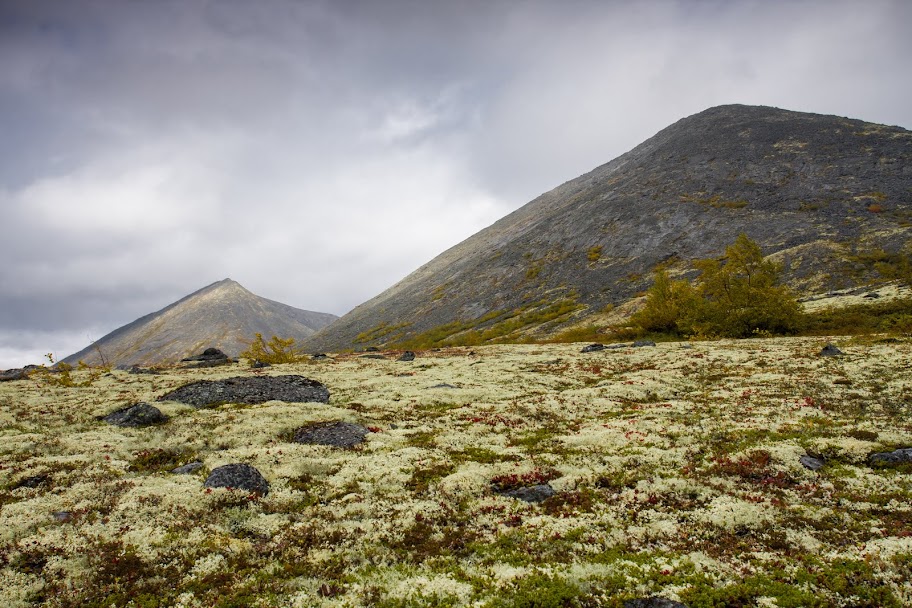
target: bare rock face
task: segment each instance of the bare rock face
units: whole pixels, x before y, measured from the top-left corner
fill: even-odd
[[[264,496],[269,493],[269,483],[256,468],[250,465],[241,463],[233,463],[214,468],[203,484],[206,488],[230,488],[241,489]]]
[[[307,444],[325,445],[342,448],[350,449],[363,442],[369,430],[361,425],[339,421],[313,424],[298,428],[294,434],[294,441],[298,443]]]
[[[528,317],[527,334],[537,327],[542,336],[561,331],[563,324],[578,324],[607,307],[622,305],[652,285],[653,271],[659,264],[690,279],[698,274],[691,265],[695,259],[716,258],[743,232],[786,266],[785,280],[800,292],[818,292],[867,284],[878,273],[872,265],[850,271],[846,252],[867,248],[898,252],[912,237],[912,226],[902,225],[892,218],[912,212],[912,131],[850,119],[757,106],[727,105],[709,109],[676,122],[627,153],[544,194],[427,263],[401,281],[303,342],[311,350],[363,349],[371,344],[388,348],[420,336],[430,346],[441,345],[451,333],[466,328],[500,337]],[[542,314],[557,303],[585,307],[557,318]]]
[[[166,423],[170,419],[157,408],[147,403],[138,403],[134,405],[119,409],[103,417],[102,420],[116,426],[125,427],[139,427],[162,424]]]
[[[228,403],[245,404],[256,404],[274,400],[292,403],[305,403],[310,402],[329,403],[329,390],[320,382],[297,375],[285,375],[283,376],[265,376],[235,377],[222,380],[203,380],[190,383],[159,397],[158,401],[178,401],[198,408]]]
[[[28,379],[28,372],[24,369],[15,368],[3,371],[0,371],[0,382],[20,380]]]

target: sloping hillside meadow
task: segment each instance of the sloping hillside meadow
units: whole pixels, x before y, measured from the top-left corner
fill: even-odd
[[[657,595],[692,606],[912,606],[912,468],[869,465],[870,453],[912,446],[912,340],[834,339],[844,356],[818,357],[826,338],[785,339],[679,343],[581,353],[582,344],[495,346],[420,352],[412,363],[347,355],[253,371],[239,365],[201,370],[166,370],[159,376],[113,371],[85,387],[60,388],[41,375],[0,386],[0,606],[19,606],[474,606],[622,606],[626,600]],[[305,374],[330,388],[330,404],[225,405],[199,410],[172,401],[156,404],[172,419],[162,426],[134,429],[113,427],[96,418],[136,401],[150,401],[190,380],[254,374]],[[354,421],[372,429],[365,444],[350,450],[292,443],[292,430],[311,421]],[[271,491],[261,498],[239,490],[203,488],[206,471],[233,462],[251,463],[270,481]],[[549,482],[556,496],[535,504],[499,495],[491,488]],[[175,475],[169,470],[198,458],[206,465],[194,475]],[[816,473],[798,462],[807,454],[827,459]]]

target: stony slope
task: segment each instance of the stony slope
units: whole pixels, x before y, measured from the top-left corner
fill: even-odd
[[[93,364],[101,363],[100,351],[110,365],[144,365],[172,363],[210,346],[218,347],[230,356],[235,356],[247,347],[249,341],[258,331],[268,338],[274,335],[302,340],[336,319],[336,315],[302,310],[257,296],[229,278],[210,285],[156,312],[145,316],[112,332],[85,349],[68,357],[63,361],[73,364],[80,360]]]
[[[545,320],[538,330],[547,331],[626,301],[649,285],[651,272],[662,263],[675,272],[688,272],[693,259],[718,256],[743,231],[788,265],[787,278],[799,290],[807,292],[855,286],[875,278],[872,261],[863,255],[878,248],[893,252],[909,244],[912,224],[912,131],[838,117],[794,112],[774,108],[733,105],[712,108],[677,122],[624,155],[541,196],[444,253],[376,297],[358,307],[307,342],[310,349],[326,350],[394,343],[436,330],[438,338],[470,327],[506,338]]]

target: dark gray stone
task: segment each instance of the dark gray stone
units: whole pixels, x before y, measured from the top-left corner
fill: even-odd
[[[257,359],[252,363],[251,367],[256,369],[260,369],[264,368],[271,367],[271,364],[261,361]]]
[[[428,388],[435,389],[456,389],[457,387],[449,384],[447,383],[439,383],[441,384],[434,385]]]
[[[251,465],[240,463],[233,463],[214,468],[204,483],[204,487],[211,488],[223,487],[227,488],[242,489],[265,496],[269,491],[269,484],[259,471]]]
[[[506,491],[498,492],[500,495],[524,501],[530,503],[535,503],[542,502],[556,493],[549,484],[540,484],[540,485],[518,488]]]
[[[417,357],[413,351],[406,351],[396,360],[406,362],[413,361]]]
[[[651,597],[628,600],[623,602],[623,608],[689,608],[684,604],[658,596],[651,596]]]
[[[584,347],[580,352],[583,353],[598,352],[606,349],[605,345],[597,343],[593,343]]]
[[[274,400],[292,403],[314,402],[329,403],[329,391],[322,383],[297,375],[284,375],[282,376],[263,376],[235,377],[222,380],[202,380],[187,384],[158,398],[159,401],[173,400],[199,407],[228,403],[247,404],[256,404]]]
[[[3,371],[0,371],[0,382],[10,381],[23,380],[28,378],[28,372],[24,369],[16,368]]]
[[[213,361],[230,359],[227,355],[218,348],[208,348],[201,354],[192,356],[182,359],[182,361]]]
[[[881,297],[879,293],[875,292],[871,292],[862,297],[869,299],[877,299]]]
[[[839,356],[845,354],[838,348],[832,344],[829,343],[823,347],[819,353],[819,356]]]
[[[323,360],[328,358],[327,354],[322,353],[318,353],[311,356],[312,360]]]
[[[325,445],[342,448],[350,449],[363,442],[369,430],[359,424],[337,421],[312,424],[297,428],[294,434],[294,441],[297,443],[319,445]]]
[[[204,466],[203,462],[197,461],[180,466],[176,468],[171,471],[172,474],[190,474],[198,470]]]
[[[365,352],[379,352],[380,349],[377,347],[372,346],[365,348]]]
[[[110,424],[121,427],[141,427],[166,423],[170,419],[157,408],[147,403],[137,403],[137,404],[119,409],[101,418],[104,421]]]
[[[53,513],[52,512],[52,517],[59,522],[66,522],[71,520],[72,516],[71,512],[67,511],[58,511]]]
[[[896,465],[912,463],[912,447],[898,449],[891,452],[883,452],[871,454],[868,459],[869,463],[873,464],[888,465]]]
[[[27,477],[20,480],[12,485],[11,489],[25,488],[29,488],[33,489],[41,487],[50,481],[50,476],[46,474],[41,474]]]
[[[656,342],[649,340],[638,340],[633,342],[633,348],[648,347],[656,347]]]
[[[825,459],[822,457],[817,457],[809,455],[804,455],[799,458],[799,462],[806,468],[813,471],[816,471],[822,468],[825,464]]]
[[[143,368],[137,365],[132,365],[134,366],[129,367],[127,371],[131,374],[140,374],[157,375],[161,373],[156,370],[151,369]]]

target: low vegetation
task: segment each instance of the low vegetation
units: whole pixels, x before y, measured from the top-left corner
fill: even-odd
[[[240,357],[246,359],[252,363],[257,362],[271,364],[280,364],[300,361],[306,356],[295,348],[295,338],[281,338],[275,335],[267,342],[260,333],[256,333],[248,349],[240,353]]]
[[[261,373],[306,374],[330,387],[330,404],[265,403],[197,409],[174,402],[155,402],[171,420],[163,425],[136,429],[110,426],[97,418],[131,402],[150,401],[187,382],[236,376],[237,368],[165,369],[158,376],[111,371],[86,384],[91,370],[72,370],[73,387],[49,384],[40,376],[0,385],[0,605],[71,607],[405,607],[621,607],[626,600],[657,595],[697,608],[724,606],[912,606],[912,469],[869,464],[868,455],[912,445],[912,340],[836,337],[681,342],[580,354],[581,345],[499,345],[420,352],[411,363],[339,354],[321,362],[292,362]],[[351,450],[293,443],[294,428],[331,420],[358,422],[371,430],[365,443]],[[266,496],[202,485],[209,470],[232,461],[254,465],[272,486]],[[499,493],[546,482],[556,493],[542,503],[527,503]],[[198,472],[181,476],[168,471],[196,459],[205,464]],[[835,341],[843,356],[817,356],[826,341]],[[807,455],[824,461],[816,472],[800,464]]]

